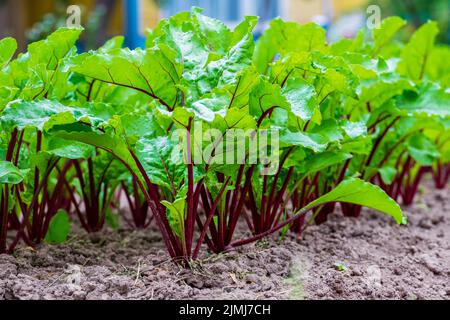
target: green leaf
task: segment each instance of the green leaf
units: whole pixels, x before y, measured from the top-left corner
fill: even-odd
[[[104,43],[102,47],[99,48],[99,50],[104,51],[106,52],[114,49],[118,49],[122,47],[125,39],[124,36],[115,36]]]
[[[450,87],[450,46],[436,46],[432,52],[431,52],[429,60],[427,64],[427,68],[426,73],[432,80],[440,82],[442,87],[446,88]]]
[[[304,74],[305,76],[309,70],[313,71],[311,67],[311,53],[307,52],[296,52],[292,53],[289,53],[285,56],[277,60],[270,64],[270,79],[273,83],[277,83],[281,86],[290,78],[303,78]]]
[[[2,161],[4,160],[0,161],[0,183],[3,184],[16,184],[21,183],[25,176],[25,173],[8,161]]]
[[[365,106],[369,101],[373,109],[379,108],[380,107],[394,97],[403,93],[404,90],[410,90],[413,88],[409,81],[396,75],[389,74],[385,75],[384,74],[375,78],[361,81],[361,82],[356,91],[362,104]]]
[[[278,53],[283,56],[289,53],[298,52],[325,51],[327,46],[326,41],[326,31],[321,27],[314,23],[310,23],[303,25],[291,22],[285,22],[278,18],[271,21],[269,29],[265,31],[256,44],[255,52],[253,58],[254,63],[260,73],[265,73],[269,65]]]
[[[60,157],[70,159],[87,159],[95,156],[95,149],[93,146],[83,143],[75,141],[70,141],[66,140],[56,137],[51,137],[48,143],[46,150],[47,153]]]
[[[327,148],[327,144],[322,142],[323,138],[322,136],[316,134],[312,134],[304,132],[292,132],[286,129],[280,133],[280,138],[281,146],[301,146],[305,148],[313,150],[315,152],[322,152]]]
[[[309,130],[310,133],[314,133],[319,135],[325,138],[324,142],[325,141],[329,143],[334,142],[338,142],[342,140],[343,140],[343,134],[341,126],[338,124],[336,120],[332,119],[326,119],[319,125]]]
[[[197,118],[201,119],[208,122],[212,122],[217,114],[223,118],[226,115],[227,109],[231,101],[231,96],[228,91],[218,89],[207,94],[198,100],[192,103],[190,109],[192,109]]]
[[[349,153],[328,151],[327,151],[322,153],[312,155],[312,156],[301,163],[301,170],[305,176],[311,173],[314,173],[322,170],[328,167],[339,164],[342,164],[353,156]]]
[[[173,203],[166,201],[160,201],[167,209],[166,214],[170,225],[172,229],[179,238],[184,238],[184,222],[186,218],[185,208],[186,208],[186,198],[177,198]]]
[[[344,271],[348,270],[348,267],[343,264],[339,262],[335,262],[337,263],[334,263],[334,267],[339,271]]]
[[[404,94],[398,98],[397,107],[408,115],[415,117],[450,117],[450,91],[445,90],[435,83],[429,83],[425,82],[415,91],[408,90],[404,92]]]
[[[123,49],[115,49],[111,50],[106,53],[102,51],[87,53],[82,61],[78,64],[72,67],[73,71],[88,77],[108,83],[126,87],[133,88],[146,94],[160,103],[168,107],[173,105],[177,98],[178,94],[178,90],[177,86],[179,83],[183,66],[174,59],[176,59],[175,52],[166,46],[161,45],[161,48],[154,48],[147,50],[136,49],[132,51],[127,48]]]
[[[266,111],[271,108],[276,107],[280,107],[284,109],[289,109],[289,105],[286,99],[286,97],[281,94],[280,89],[278,85],[269,83],[267,80],[261,80],[258,85],[256,85],[250,94],[249,102],[250,114],[256,116],[258,120],[258,118]]]
[[[55,216],[51,219],[47,233],[44,240],[48,243],[60,244],[65,242],[70,232],[71,227],[68,214],[65,210],[59,209]]]
[[[282,90],[282,94],[286,97],[287,102],[291,104],[291,112],[295,115],[299,117],[304,121],[310,120],[313,115],[315,110],[318,106],[315,89],[313,86],[308,84],[304,81],[302,79],[290,78],[286,83]]]
[[[74,114],[81,115],[77,110],[65,106],[56,101],[45,100],[37,101],[33,101],[15,100],[8,104],[0,117],[0,121],[4,128],[16,128],[20,130],[27,128],[35,128],[42,131],[45,128],[51,127],[52,125],[70,123],[75,122]]]
[[[79,107],[71,109],[77,117],[77,120],[85,122],[90,124],[95,127],[101,127],[107,125],[109,121],[118,115],[127,114],[131,111],[125,106],[100,102],[88,102]]]
[[[201,35],[205,42],[209,44],[212,50],[221,54],[225,54],[228,47],[231,36],[231,32],[228,28],[225,23],[217,19],[211,18],[204,15],[200,14],[201,10],[195,8],[192,13]]]
[[[249,97],[250,93],[253,89],[259,82],[259,76],[256,70],[252,67],[244,69],[241,73],[236,74],[237,80],[234,85],[223,86],[229,91],[231,96],[231,100],[229,104],[229,108],[237,108],[241,109],[249,105]]]
[[[231,35],[231,39],[230,46],[234,46],[235,45],[245,37],[248,33],[253,31],[258,22],[258,17],[256,16],[245,16],[243,21],[241,23],[236,26]]]
[[[119,137],[114,135],[113,136],[105,133],[98,133],[90,130],[90,128],[77,123],[70,125],[57,126],[51,130],[50,134],[63,139],[74,141],[76,141],[96,147],[106,151],[113,155],[129,168],[134,173],[142,180],[142,176],[139,174],[139,170],[126,143]]]
[[[352,140],[343,142],[341,146],[342,151],[351,153],[355,155],[356,154],[368,155],[371,151],[373,146],[372,139],[370,136],[362,136]]]
[[[378,170],[382,179],[385,184],[390,185],[394,180],[397,174],[397,170],[393,167],[389,167],[385,166],[386,167],[383,167]]]
[[[47,65],[47,70],[53,70],[58,66],[59,60],[63,58],[71,51],[83,29],[81,28],[59,28],[45,39],[37,42],[31,43],[28,47],[28,51],[26,55],[29,55],[29,66],[37,65],[42,63]]]
[[[215,123],[215,127],[221,130],[226,129],[244,129],[242,130],[251,129],[256,129],[256,121],[249,115],[247,110],[235,108],[230,108],[227,112],[226,116],[222,119]],[[224,121],[225,125],[217,123]]]
[[[389,17],[383,20],[379,28],[374,29],[373,34],[374,42],[375,46],[374,50],[374,54],[376,54],[385,46],[391,41],[394,36],[402,27],[406,25],[406,21],[398,17]]]
[[[116,116],[113,121],[110,121],[107,123],[114,127],[115,131],[118,135],[123,136],[127,143],[133,145],[142,137],[147,136],[160,136],[165,134],[166,132],[159,124],[159,119],[155,116],[149,113],[143,114],[130,113],[132,114],[125,114],[118,117]]]
[[[168,113],[177,126],[179,126],[183,128],[187,128],[189,124],[190,119],[194,117],[194,113],[186,108],[178,107],[174,109],[172,113]]]
[[[416,161],[423,166],[429,166],[434,163],[435,159],[439,158],[440,154],[438,150],[436,145],[425,136],[422,134],[416,134],[409,139],[407,145],[408,151],[415,161]]]
[[[399,224],[406,224],[406,218],[403,214],[399,205],[392,199],[379,187],[359,179],[351,178],[342,182],[331,191],[312,202],[302,209],[308,209],[323,204],[333,202],[341,202],[354,204],[364,206],[385,213],[393,218]]]
[[[15,52],[17,48],[17,43],[15,39],[8,37],[1,40],[0,41],[0,69],[6,64],[9,62]]]
[[[354,122],[346,121],[342,126],[343,129],[348,136],[352,139],[358,138],[358,137],[362,136],[367,135],[367,128],[364,122]]]
[[[180,137],[180,141],[174,141],[165,136],[152,138],[147,137],[139,140],[136,147],[136,154],[143,166],[152,183],[156,184],[163,187],[170,192],[172,192],[173,188],[177,188],[185,177],[186,165],[184,164],[183,153],[184,144],[181,142],[184,137]]]
[[[193,70],[200,66],[202,67],[207,63],[210,51],[208,47],[209,39],[201,34],[197,21],[193,20],[189,12],[181,12],[167,19],[161,20],[157,27],[151,32],[147,40],[147,48],[157,47],[160,43],[166,45],[176,52],[179,59],[183,59],[184,66],[188,73],[192,72],[192,77],[196,74]],[[213,47],[221,46],[221,44],[214,44]]]
[[[410,41],[403,50],[401,57],[401,61],[398,67],[398,72],[414,80],[421,80],[423,77],[429,61],[430,55],[434,47],[435,39],[439,31],[437,23],[433,21],[431,21],[421,26],[416,32],[415,32]]]
[[[248,32],[240,41],[230,48],[226,56],[219,60],[211,62],[208,66],[209,73],[210,73],[214,80],[212,84],[217,84],[220,86],[237,82],[236,75],[242,70],[252,65],[252,57],[254,49],[254,42],[251,30],[248,30]]]

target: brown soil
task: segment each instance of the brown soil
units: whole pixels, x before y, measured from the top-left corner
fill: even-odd
[[[450,299],[450,204],[449,189],[437,191],[432,188],[422,191],[413,207],[404,208],[409,220],[408,226],[397,226],[387,216],[365,209],[360,219],[343,218],[339,212],[333,214],[325,224],[308,228],[300,241],[289,235],[280,245],[275,238],[241,248],[237,251],[220,255],[206,256],[190,270],[181,269],[169,261],[158,235],[152,230],[133,232],[123,230],[88,236],[79,230],[65,245],[54,246],[46,245],[36,251],[25,247],[20,248],[14,256],[0,255],[0,299],[305,299]]]

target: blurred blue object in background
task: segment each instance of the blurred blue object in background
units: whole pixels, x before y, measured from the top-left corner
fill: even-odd
[[[140,27],[141,18],[140,15],[142,11],[140,7],[140,0],[125,0],[124,9],[124,13],[125,15],[124,20],[125,24],[124,28],[125,36],[125,45],[132,49],[145,46],[145,37],[141,34]]]

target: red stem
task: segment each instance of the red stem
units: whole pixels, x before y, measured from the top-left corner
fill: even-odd
[[[216,209],[228,184],[231,178],[227,178],[227,179],[223,184],[215,200],[213,205],[209,211],[208,215],[207,213],[207,218],[203,226],[199,239],[195,248],[194,252],[192,257],[194,261],[197,258],[201,245],[203,242],[208,228],[214,215]]]
[[[233,248],[254,242],[259,240],[273,233],[294,222],[302,216],[311,210],[313,210],[322,205],[318,205],[311,208],[302,210],[296,213],[295,215],[281,223],[271,229],[259,234],[252,237],[246,239],[240,240],[234,242],[229,245],[229,248]]]

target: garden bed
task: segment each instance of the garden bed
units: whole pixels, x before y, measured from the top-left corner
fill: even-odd
[[[212,256],[204,256],[189,270],[178,267],[171,263],[157,232],[150,230],[130,233],[127,229],[117,232],[106,232],[88,237],[82,230],[75,232],[67,243],[56,246],[46,245],[35,251],[26,247],[19,248],[14,256],[0,255],[0,299],[244,299],[450,299],[450,214],[449,189],[435,190],[428,182],[412,207],[403,208],[409,220],[408,226],[398,226],[385,215],[365,209],[360,219],[343,218],[339,211],[331,215],[324,225],[308,227],[300,242],[289,236],[280,245],[274,240],[263,241],[241,248],[235,252]]]

